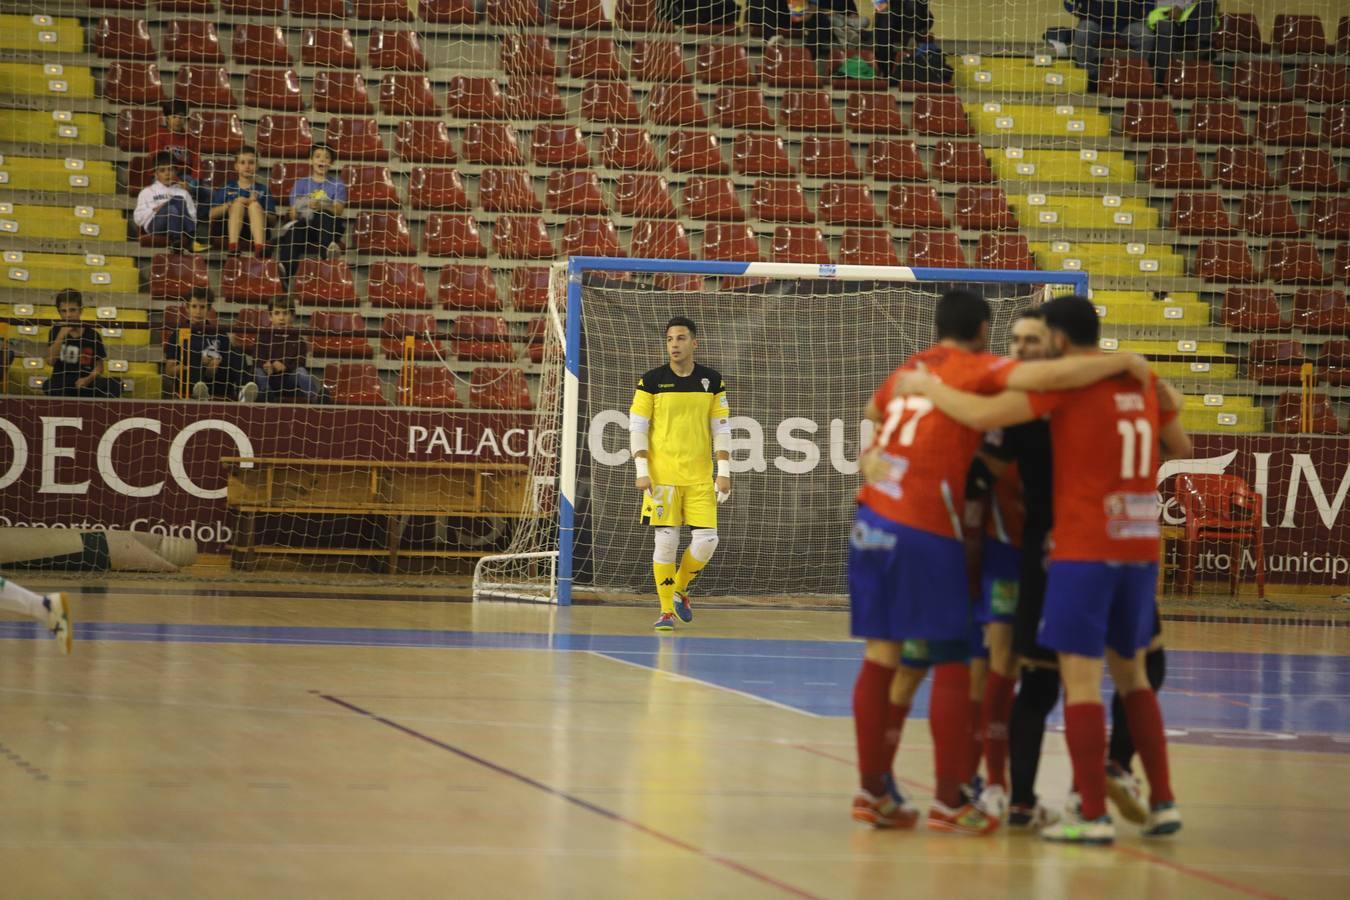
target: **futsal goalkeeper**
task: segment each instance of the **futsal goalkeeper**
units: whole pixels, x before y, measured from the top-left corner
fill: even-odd
[[[630,445],[636,469],[635,486],[642,494],[641,522],[654,528],[653,572],[662,614],[653,625],[657,631],[674,631],[676,616],[686,623],[694,618],[688,593],[690,581],[708,564],[718,546],[717,505],[730,496],[730,437],[729,408],[724,381],[718,372],[693,360],[698,344],[696,323],[679,315],[669,320],[664,331],[669,362],[645,373],[638,382],[630,409]],[[685,524],[692,529],[691,541],[677,564],[680,529]],[[716,478],[713,473],[714,453],[716,458]]]

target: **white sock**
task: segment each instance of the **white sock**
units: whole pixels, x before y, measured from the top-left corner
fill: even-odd
[[[45,622],[47,614],[43,595],[32,592],[11,581],[0,577],[0,609],[9,610],[27,615],[41,622]]]

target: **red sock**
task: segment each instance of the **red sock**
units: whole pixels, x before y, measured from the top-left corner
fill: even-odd
[[[239,249],[238,243],[228,243],[228,253],[238,253]]]
[[[1150,688],[1142,688],[1125,696],[1124,701],[1130,733],[1149,782],[1151,804],[1174,801],[1170,778],[1168,755],[1163,721],[1156,695]]]
[[[888,707],[885,735],[886,759],[886,771],[893,772],[895,759],[904,725],[910,709],[909,705],[898,705],[891,702]]]
[[[854,686],[853,706],[859,770],[862,788],[875,796],[881,796],[885,790],[883,777],[889,770],[886,735],[890,688],[896,670],[865,659]]]
[[[984,732],[981,700],[971,699],[969,703],[969,711],[970,733],[968,747],[967,759],[969,770],[965,780],[969,784],[979,773],[979,766],[983,756],[983,749],[984,745],[983,736]]]
[[[254,253],[256,257],[261,257],[265,256],[265,245],[260,243],[254,243]]]
[[[929,716],[930,728],[934,744],[936,788],[936,798],[949,808],[956,808],[962,805],[960,786],[969,773],[970,765],[967,759],[971,727],[969,720],[970,706],[970,679],[968,663],[942,663],[934,667]]]
[[[987,679],[980,717],[984,727],[984,750],[988,784],[1006,786],[1006,767],[1008,752],[1008,723],[1010,718],[1016,681],[990,670]]]
[[[1081,814],[1084,819],[1093,820],[1105,814],[1105,777],[1106,731],[1104,706],[1100,703],[1078,703],[1065,706],[1066,738],[1071,759],[1075,785],[1081,797]]]

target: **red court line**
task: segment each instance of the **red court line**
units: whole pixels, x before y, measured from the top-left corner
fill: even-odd
[[[317,696],[327,701],[497,773],[605,818],[633,829],[665,843],[688,852],[782,891],[787,894],[807,900],[824,900],[822,898],[727,857],[722,856],[626,817],[618,813],[435,738],[332,695],[316,692]]]
[[[1111,848],[1118,852],[1145,862],[1152,863],[1246,895],[1264,900],[1285,900],[1281,895],[1271,893],[1224,878],[1201,869],[1182,864],[1133,847],[1113,843]],[[796,749],[852,766],[855,761],[803,744],[792,744]],[[932,793],[934,788],[921,782],[898,777],[897,780],[917,789]]]

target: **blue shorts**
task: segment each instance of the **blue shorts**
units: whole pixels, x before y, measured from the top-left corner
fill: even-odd
[[[857,638],[896,641],[911,639],[942,640],[966,640],[971,633],[972,613],[965,573],[964,547],[961,541],[900,525],[864,507],[858,508],[850,538],[848,566],[852,635]]]
[[[1052,561],[1048,568],[1043,614],[1039,626],[1038,643],[1056,651],[1101,659],[1107,646],[1123,657],[1131,657],[1150,643],[1154,633],[1158,563],[1128,563],[1081,561]]]
[[[1020,549],[988,537],[984,543],[982,561],[982,595],[980,608],[977,612],[978,621],[986,623],[991,621],[1011,624],[1014,620],[1018,600],[1021,575],[1021,554]]]

